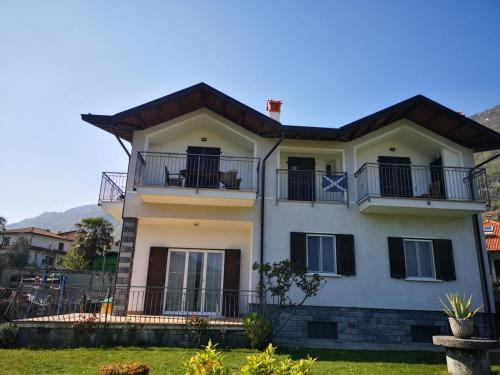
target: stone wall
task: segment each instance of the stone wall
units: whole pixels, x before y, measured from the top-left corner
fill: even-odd
[[[436,334],[451,334],[446,316],[441,311],[398,310],[390,309],[374,309],[343,307],[301,306],[293,315],[289,316],[282,332],[278,337],[278,341],[285,342],[316,338],[308,335],[308,321],[333,322],[337,323],[337,339],[327,340],[331,342],[352,343],[411,344],[416,342],[413,336],[418,331],[425,336],[424,330],[428,327],[435,327]],[[473,319],[481,337],[487,337],[488,327],[486,316],[483,314],[479,314]],[[412,336],[412,327],[414,332]]]
[[[134,253],[135,253],[135,243],[136,239],[138,222],[137,218],[123,218],[122,234],[119,252],[118,265],[113,302],[113,315],[126,315],[126,311],[127,307],[131,274],[132,274]]]
[[[159,346],[194,347],[207,344],[209,339],[220,347],[225,348],[248,347],[248,341],[240,328],[226,327],[222,329],[210,328],[205,331],[198,344],[192,333],[183,326],[145,325],[115,325],[99,326],[92,329],[81,329],[75,328],[68,324],[54,323],[46,323],[42,324],[22,324],[18,326],[16,345],[20,347],[35,347],[56,348],[86,346]]]

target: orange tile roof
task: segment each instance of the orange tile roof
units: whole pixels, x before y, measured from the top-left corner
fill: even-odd
[[[486,247],[488,252],[500,252],[500,222],[495,221],[491,220],[485,220],[483,223],[483,227],[493,226],[493,232],[484,232],[486,240]]]
[[[72,241],[72,239],[40,228],[32,227],[28,227],[24,228],[19,228],[7,230],[1,233],[3,234],[16,233],[31,233],[63,240]]]

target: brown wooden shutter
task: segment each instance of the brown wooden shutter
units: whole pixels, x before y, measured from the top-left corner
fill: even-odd
[[[455,271],[453,254],[452,245],[452,241],[445,239],[434,239],[433,242],[434,259],[436,271],[436,278],[442,280],[447,281],[456,280],[456,276]]]
[[[307,270],[306,251],[306,234],[299,232],[291,232],[290,241],[290,261],[299,263]]]
[[[403,238],[390,237],[388,239],[389,248],[389,252],[390,266],[391,277],[400,279],[406,277],[406,273],[405,260]]]
[[[355,275],[355,265],[354,242],[354,236],[346,234],[338,234],[335,236],[336,240],[336,248],[337,270],[337,274],[348,276]]]
[[[241,250],[237,249],[227,249],[225,252],[224,266],[223,287],[223,302],[222,311],[224,316],[229,317],[238,317],[239,313],[238,309],[240,281],[240,268]]]
[[[162,315],[162,308],[166,273],[166,268],[168,248],[164,247],[151,247],[150,249],[147,282],[144,304],[144,310],[145,314],[154,315]]]

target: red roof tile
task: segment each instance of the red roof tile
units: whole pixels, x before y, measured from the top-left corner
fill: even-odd
[[[491,220],[485,220],[483,223],[483,229],[486,227],[493,227],[493,231],[484,232],[486,240],[486,247],[488,252],[500,252],[500,222],[495,221]]]

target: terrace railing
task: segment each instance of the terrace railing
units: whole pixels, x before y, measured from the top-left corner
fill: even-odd
[[[224,156],[220,155],[186,154],[150,152],[138,152],[137,157],[134,182],[135,187],[143,186],[187,188],[197,188],[257,191],[258,185],[259,158]]]
[[[312,171],[308,170],[297,170],[277,169],[277,179],[276,188],[277,200],[321,202],[328,203],[348,203],[348,188],[347,173],[343,172]]]
[[[476,169],[457,167],[423,166],[406,164],[365,163],[355,174],[356,188],[358,201],[368,197],[390,197],[433,200],[472,201],[489,203],[489,196],[486,172],[482,169]]]
[[[242,317],[252,312],[261,312],[260,300],[258,291],[195,288],[191,289],[135,286],[115,290],[115,293],[125,293],[128,298],[127,308],[125,314],[113,311],[112,298],[113,288],[101,288],[48,286],[20,285],[17,289],[13,290],[7,310],[0,313],[11,321],[62,322],[77,322],[93,320],[98,323],[141,323],[184,324],[190,317],[203,316],[207,318],[211,324],[239,323]]]
[[[125,196],[126,183],[127,177],[127,173],[117,172],[103,172],[102,175],[100,191],[99,198],[99,205],[103,202],[114,202],[123,200]]]

